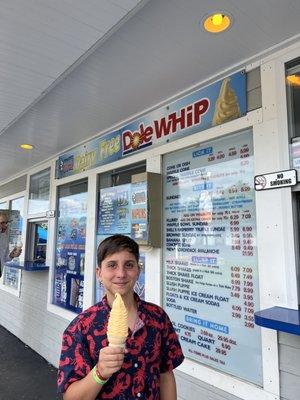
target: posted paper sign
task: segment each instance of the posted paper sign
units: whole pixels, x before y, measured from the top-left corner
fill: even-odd
[[[84,192],[65,196],[59,198],[57,227],[56,250],[56,263],[54,279],[54,287],[53,300],[54,304],[78,313],[82,311],[83,303],[83,292],[84,280],[85,258],[86,226],[87,200],[87,193]]]
[[[100,204],[98,218],[98,233],[103,235],[124,234],[130,234],[131,229],[130,210],[130,202],[131,188],[130,183],[118,186],[106,188],[100,190]]]

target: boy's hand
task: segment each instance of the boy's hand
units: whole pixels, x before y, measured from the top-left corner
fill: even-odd
[[[98,370],[104,379],[108,379],[116,372],[121,369],[124,359],[125,349],[118,347],[108,347],[101,348],[99,355],[99,359],[97,365]]]

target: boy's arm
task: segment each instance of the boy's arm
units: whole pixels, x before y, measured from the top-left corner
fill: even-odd
[[[169,372],[161,373],[160,378],[160,400],[176,400],[177,398],[176,384],[174,375],[173,371],[167,371]]]

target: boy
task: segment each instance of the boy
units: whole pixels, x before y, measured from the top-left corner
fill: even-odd
[[[81,313],[69,326],[64,333],[58,377],[59,392],[64,393],[64,400],[82,400],[111,399],[128,400],[132,399],[163,400],[176,400],[176,386],[173,369],[180,365],[184,359],[178,339],[171,322],[166,313],[158,306],[141,300],[133,290],[140,273],[139,260],[139,245],[129,237],[121,235],[114,235],[101,242],[97,251],[97,266],[96,271],[97,277],[106,290],[106,294],[101,302]],[[121,295],[128,311],[129,333],[126,342],[126,349],[109,347],[106,334],[108,319],[112,303],[117,292]]]

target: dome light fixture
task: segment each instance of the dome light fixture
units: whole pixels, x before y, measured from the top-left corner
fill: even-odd
[[[22,144],[19,146],[23,149],[27,150],[31,150],[35,147],[33,145],[24,143],[25,144]]]
[[[232,24],[232,17],[227,13],[225,13],[220,11],[209,15],[207,15],[203,18],[202,23],[203,28],[208,32],[213,33],[219,33],[224,31],[228,29]]]

